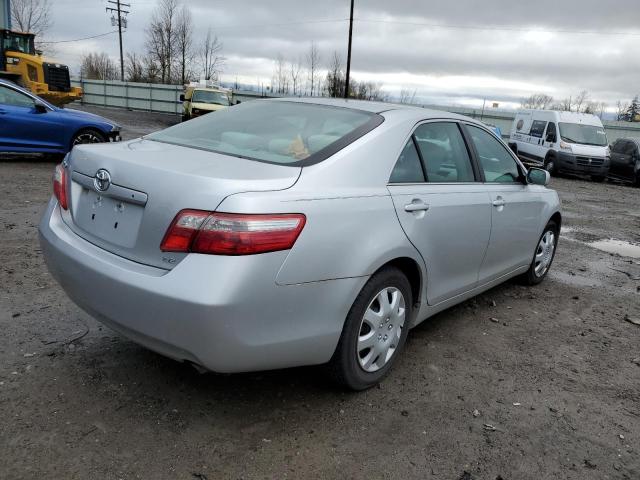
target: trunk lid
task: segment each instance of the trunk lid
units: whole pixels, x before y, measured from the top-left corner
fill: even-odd
[[[140,263],[168,269],[176,265],[186,254],[162,252],[159,247],[164,236],[175,215],[182,209],[196,209],[214,211],[226,196],[240,192],[285,190],[295,184],[302,168],[269,164],[186,147],[140,139],[133,141],[113,144],[87,145],[76,147],[68,158],[68,173],[69,211],[63,214],[64,220],[74,232],[88,241],[110,252]]]

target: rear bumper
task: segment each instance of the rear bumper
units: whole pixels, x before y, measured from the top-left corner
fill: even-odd
[[[556,169],[561,172],[573,173],[578,174],[604,177],[608,174],[610,163],[608,159],[604,159],[603,164],[598,161],[602,159],[594,159],[594,163],[590,163],[582,157],[576,155],[571,153],[561,152],[557,153]]]
[[[225,257],[191,254],[170,271],[142,265],[112,254],[93,245],[75,234],[63,223],[56,200],[51,200],[39,227],[42,250],[49,270],[72,300],[95,318],[134,341],[171,358],[193,362],[213,371],[231,373],[325,363],[331,358],[340,336],[344,320],[355,298],[368,278],[362,277],[284,286],[275,284],[275,277],[288,252],[283,252],[243,257]]]

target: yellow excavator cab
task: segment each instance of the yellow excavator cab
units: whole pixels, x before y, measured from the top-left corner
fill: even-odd
[[[30,33],[24,33],[1,29],[0,34],[0,77],[10,80],[28,89],[33,93],[56,105],[62,105],[81,98],[82,94],[82,88],[71,86],[68,66],[47,60],[35,48],[35,35]]]

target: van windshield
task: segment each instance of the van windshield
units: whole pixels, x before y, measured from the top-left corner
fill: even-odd
[[[302,166],[322,161],[382,123],[383,118],[375,114],[354,109],[286,101],[274,101],[259,99],[218,111],[213,115],[208,115],[147,135],[146,139],[196,148],[243,158],[272,163]]]
[[[192,97],[192,103],[199,103],[216,104],[220,105],[229,106],[229,99],[227,94],[222,92],[218,92],[205,90],[194,90]]]
[[[560,135],[563,140],[570,143],[599,146],[605,146],[609,144],[603,127],[579,124],[565,123],[559,123]]]

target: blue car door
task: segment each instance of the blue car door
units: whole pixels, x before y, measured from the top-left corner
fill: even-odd
[[[16,89],[4,84],[0,84],[0,151],[45,151],[66,150],[65,144],[66,140],[60,128],[57,112],[53,111],[48,108],[36,108],[35,100],[31,97]]]

